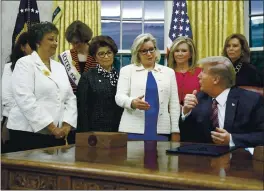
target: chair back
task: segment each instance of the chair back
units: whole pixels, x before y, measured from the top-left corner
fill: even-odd
[[[264,88],[262,87],[248,86],[238,86],[243,89],[244,89],[258,93],[262,96],[264,96]]]

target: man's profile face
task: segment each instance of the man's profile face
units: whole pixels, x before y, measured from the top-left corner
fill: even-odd
[[[214,85],[214,76],[210,73],[208,64],[204,64],[203,67],[202,71],[201,72],[198,76],[200,85],[200,90],[206,93],[207,93],[211,92]]]

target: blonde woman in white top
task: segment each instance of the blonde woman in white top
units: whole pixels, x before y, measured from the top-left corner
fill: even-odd
[[[132,46],[131,51],[132,56],[131,60],[132,64],[121,68],[120,75],[118,82],[117,91],[115,98],[118,105],[124,108],[124,110],[119,127],[119,131],[128,133],[129,140],[161,140],[165,141],[169,140],[180,141],[179,132],[179,126],[180,106],[178,97],[176,80],[174,71],[170,68],[158,64],[160,57],[160,53],[157,47],[156,39],[152,35],[147,33],[148,34],[142,34],[136,37]]]

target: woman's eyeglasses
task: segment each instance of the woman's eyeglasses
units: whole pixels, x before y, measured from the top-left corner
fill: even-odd
[[[97,54],[100,58],[104,58],[107,54],[108,57],[112,57],[113,56],[113,52],[112,51],[108,51],[106,52],[98,52]]]
[[[144,55],[148,54],[148,51],[150,53],[154,53],[156,49],[157,48],[151,48],[149,49],[144,49],[139,51],[140,53]]]

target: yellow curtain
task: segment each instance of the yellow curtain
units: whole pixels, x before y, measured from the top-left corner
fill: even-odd
[[[226,37],[233,33],[239,33],[244,34],[244,1],[238,0],[224,0],[226,1],[220,0],[187,0],[187,8],[193,34],[193,39],[195,43],[197,50],[197,59],[203,58],[209,56],[216,56],[221,55],[222,50]]]
[[[86,24],[91,28],[93,32],[93,36],[96,36],[101,34],[101,5],[100,1],[86,1],[74,0],[68,1],[54,0],[53,3],[53,16],[56,16],[53,20],[53,22],[59,30],[58,42],[58,46],[54,59],[58,60],[58,54],[62,52],[71,48],[70,45],[65,38],[65,33],[66,29],[73,21],[78,20],[82,21]]]

